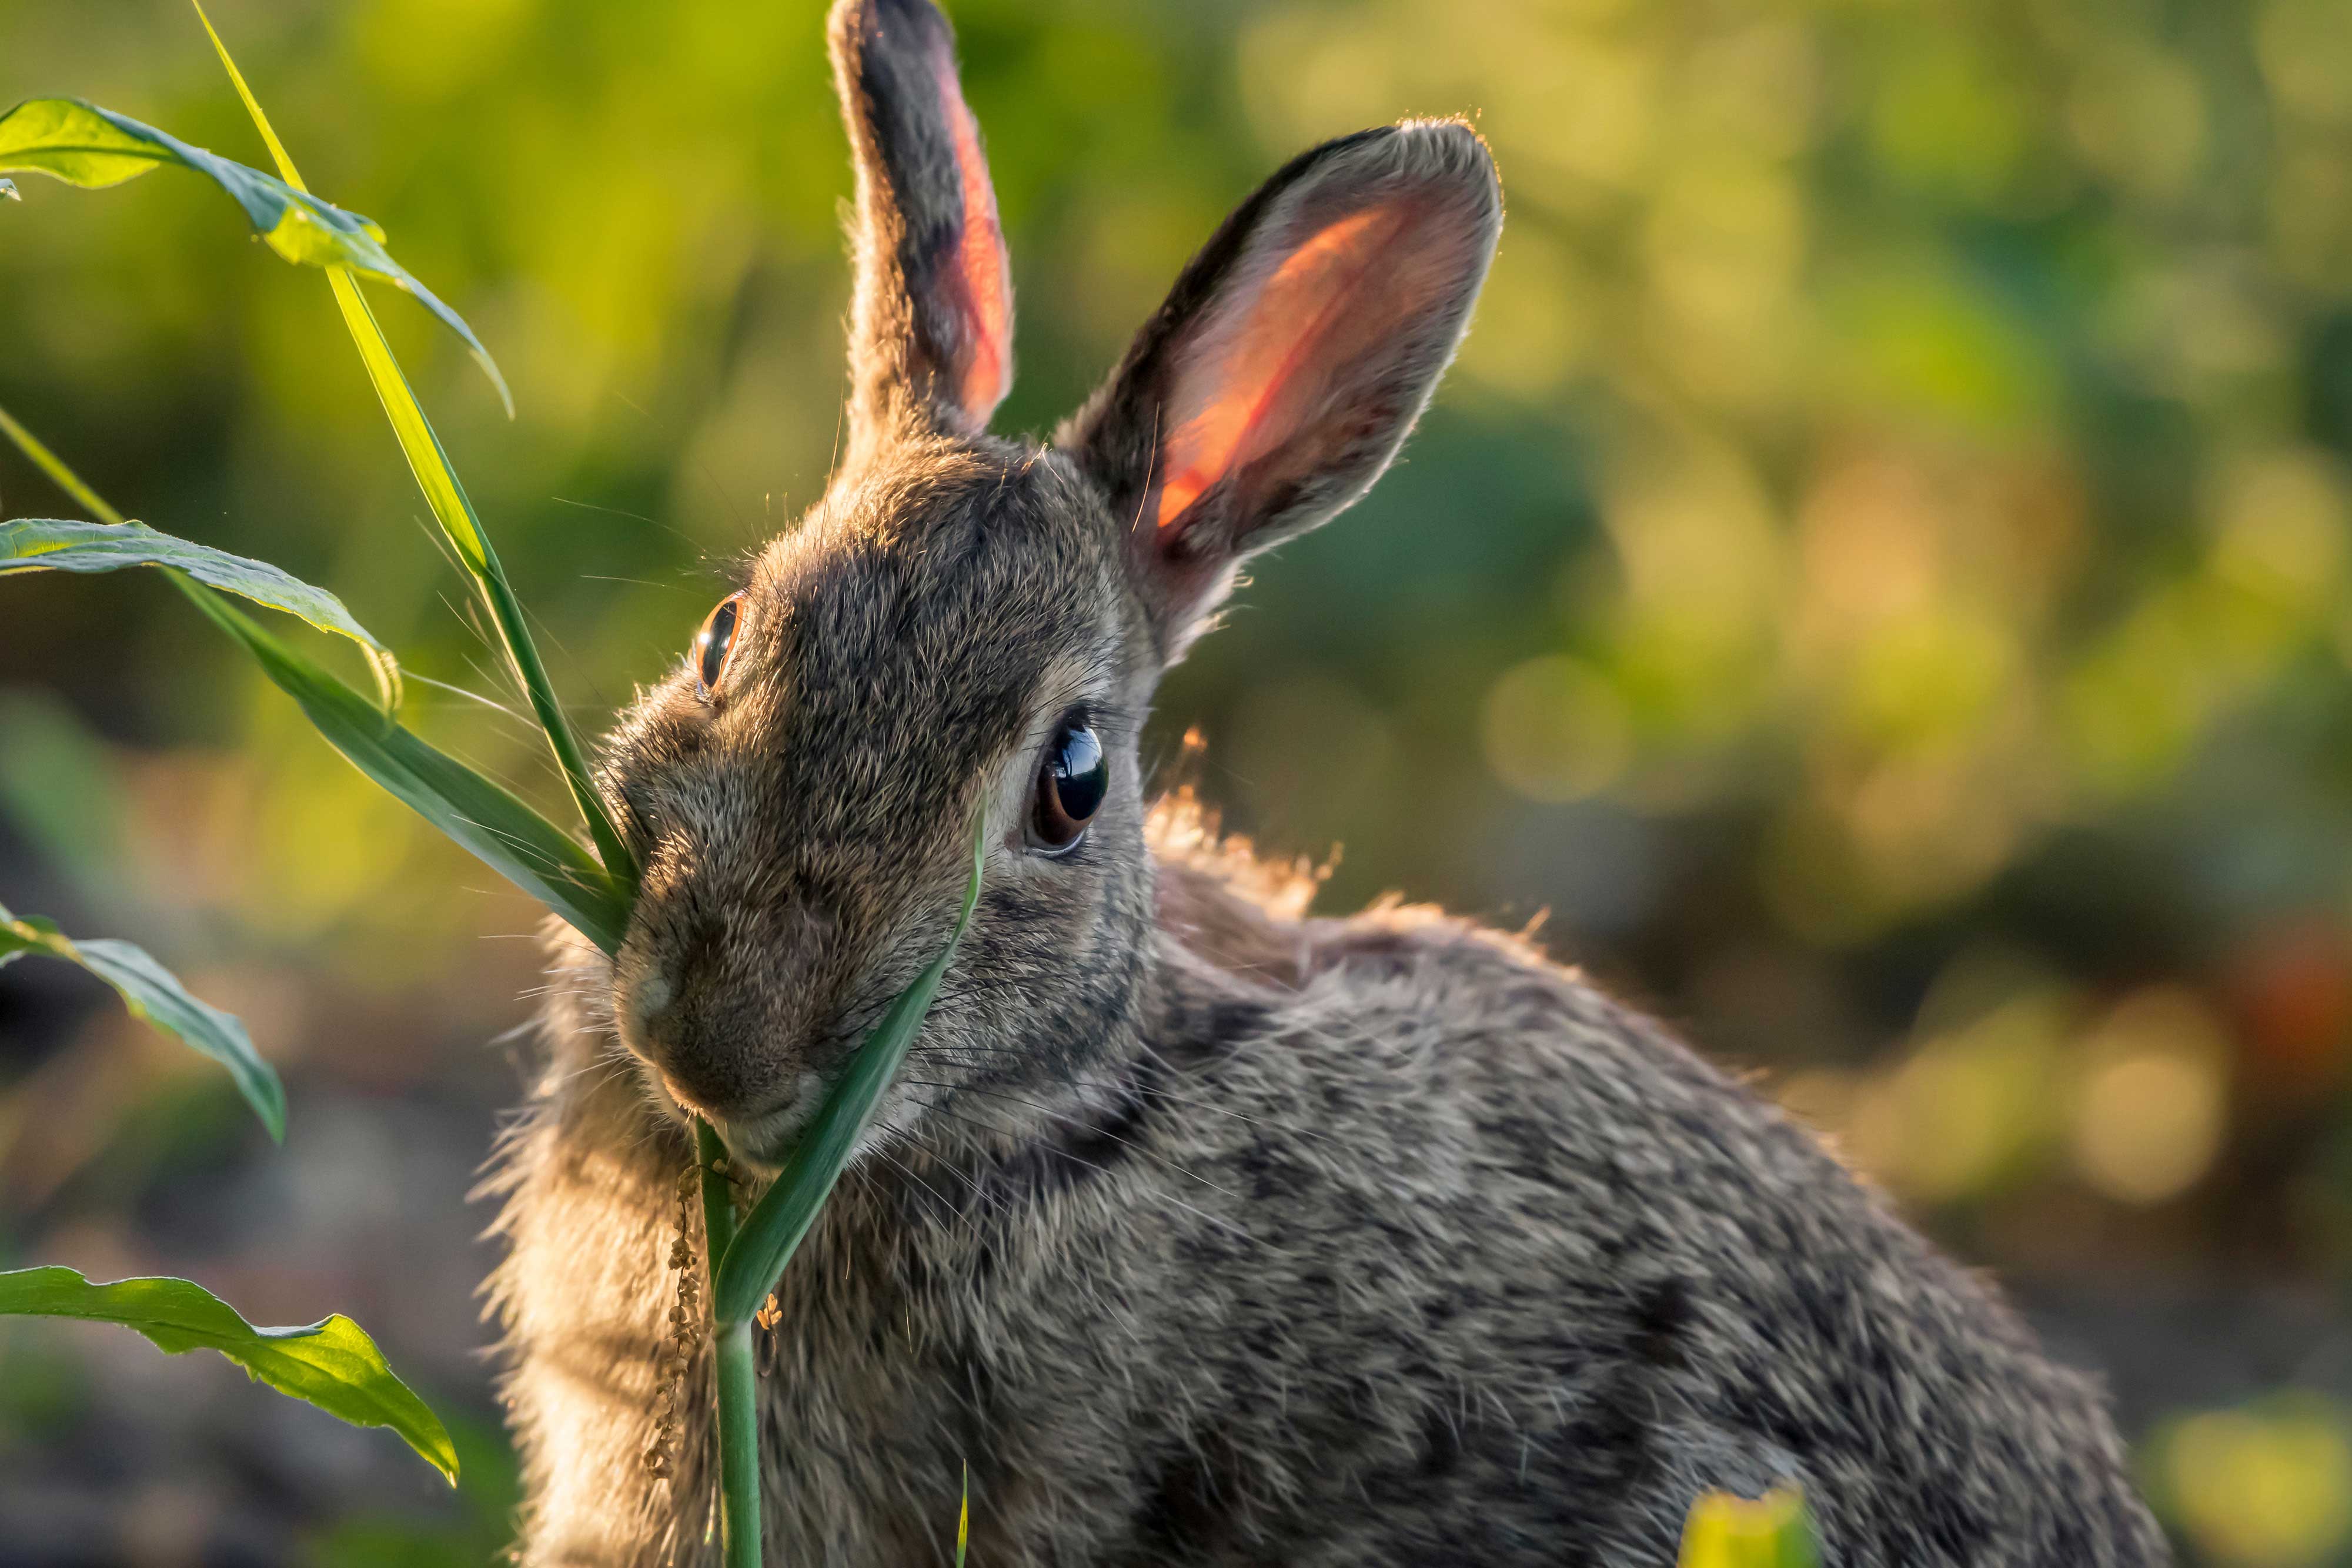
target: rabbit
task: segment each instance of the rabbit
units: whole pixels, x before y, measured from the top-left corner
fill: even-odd
[[[828,492],[771,544],[611,737],[602,781],[643,871],[616,956],[559,932],[543,1061],[488,1179],[508,1250],[489,1285],[527,1491],[518,1559],[528,1565],[716,1563],[710,1351],[667,1362],[692,1114],[709,1119],[751,1184],[772,1172],[882,1009],[947,942],[982,831],[979,904],[920,1034],[835,1194],[774,1289],[761,1394],[766,1561],[840,1566],[950,1562],[966,1497],[974,1565],[1557,1563],[1664,1568],[1703,1493],[1801,1487],[1832,1568],[2118,1568],[2168,1561],[2098,1391],[2050,1362],[1990,1289],[1928,1247],[1799,1124],[1526,940],[1395,900],[1343,919],[1307,914],[1312,879],[1221,835],[1196,800],[1149,794],[1137,743],[1158,680],[1213,622],[1244,560],[1347,508],[1395,456],[1465,332],[1502,225],[1498,178],[1481,136],[1461,120],[1409,120],[1331,140],[1285,164],[1208,239],[1100,391],[1045,442],[989,433],[1013,373],[1011,274],[977,124],[961,94],[950,27],[927,0],[842,0],[828,28],[856,176],[846,444]]]

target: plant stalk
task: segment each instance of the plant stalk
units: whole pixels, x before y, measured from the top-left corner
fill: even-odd
[[[534,712],[604,866],[625,896],[634,894],[637,873],[634,857],[608,813],[568,718],[555,698],[551,683],[496,552],[447,457],[387,349],[382,358],[363,354],[364,364],[414,474],[491,614],[502,647]],[[383,343],[381,331],[347,267],[326,268],[333,291],[354,337],[369,346]],[[420,449],[429,450],[435,461],[429,465],[420,458]]]
[[[721,1521],[723,1560],[728,1568],[761,1568],[761,1503],[753,1324],[746,1321],[717,1331],[716,1350],[721,1478]]]
[[[751,1319],[719,1320],[715,1288],[711,1295],[720,1467],[722,1550],[726,1568],[761,1568],[761,1511],[756,1364]],[[695,1121],[706,1235],[707,1277],[715,1281],[719,1264],[736,1236],[736,1219],[725,1166],[727,1153],[723,1142],[706,1122]]]
[[[348,267],[324,267],[341,312],[399,444],[433,512],[488,608],[509,660],[530,700],[607,874],[625,903],[634,897],[639,870],[594,784],[574,733],[553,692],[505,574],[474,509]],[[308,187],[197,0],[194,7],[286,184],[307,194]]]
[[[5,411],[0,408],[0,432],[64,492],[88,509],[98,521],[118,527],[125,524],[125,517],[102,498],[58,456]]]

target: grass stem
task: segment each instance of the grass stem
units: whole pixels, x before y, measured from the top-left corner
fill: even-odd
[[[751,1321],[747,1316],[730,1322],[715,1318],[713,1331],[718,1405],[717,1424],[720,1465],[722,1545],[726,1568],[761,1568],[761,1538],[757,1379]],[[719,1263],[735,1239],[736,1224],[724,1143],[706,1122],[695,1123],[706,1234],[707,1275],[715,1281]],[[712,1291],[712,1311],[717,1312],[716,1291]]]
[[[722,1557],[727,1568],[761,1568],[761,1499],[753,1324],[746,1321],[718,1330],[716,1346],[721,1484]]]
[[[617,896],[625,905],[635,895],[638,872],[630,848],[610,816],[566,715],[558,703],[506,575],[449,460],[347,267],[329,266],[325,269],[341,313],[396,438],[427,503],[490,612],[504,651],[536,715]],[[309,190],[200,3],[194,7],[284,182],[299,193]]]

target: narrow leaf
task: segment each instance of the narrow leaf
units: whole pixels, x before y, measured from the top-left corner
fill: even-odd
[[[329,266],[328,276],[344,320],[397,440],[435,516],[482,593],[514,671],[540,722],[605,868],[625,896],[633,895],[637,877],[634,856],[609,813],[523,620],[522,612],[480,521],[366,302],[346,269]],[[297,191],[303,189],[302,178],[199,1],[191,0],[217,55],[284,179]]]
[[[726,1568],[761,1568],[761,1518],[758,1375],[751,1322],[721,1326],[713,1336],[713,1367],[717,1398],[715,1429],[720,1458],[720,1505],[717,1516]],[[706,1269],[715,1277],[717,1260],[725,1255],[735,1234],[735,1216],[726,1147],[708,1124],[697,1118],[695,1127],[705,1228]]]
[[[26,99],[0,115],[0,170],[39,172],[86,190],[110,187],[162,166],[180,165],[208,176],[239,204],[255,231],[289,262],[321,267],[342,267],[374,276],[409,293],[463,340],[512,413],[511,397],[492,358],[463,319],[389,256],[381,227],[279,180],[104,108],[75,99]]]
[[[0,520],[0,575],[46,569],[87,573],[144,566],[173,567],[209,585],[297,616],[319,629],[352,639],[367,654],[377,681],[383,708],[396,711],[400,695],[398,666],[390,650],[355,621],[335,595],[303,582],[274,566],[163,534],[135,521],[110,524],[53,519]]]
[[[340,1313],[306,1327],[256,1328],[222,1301],[188,1281],[168,1278],[137,1278],[94,1285],[71,1269],[51,1266],[0,1273],[0,1314],[55,1316],[113,1323],[137,1330],[168,1354],[205,1348],[220,1352],[266,1385],[356,1426],[390,1427],[455,1485],[458,1471],[457,1450],[440,1419],[390,1368],[368,1334]]]
[[[362,695],[271,635],[225,601],[205,592],[195,601],[210,618],[247,647],[271,681],[298,702],[319,732],[362,771],[516,884],[547,904],[609,954],[616,950],[625,928],[629,903],[586,850],[507,789],[434,747],[373,708]]]
[[[0,966],[27,955],[52,957],[79,965],[114,988],[132,1015],[174,1036],[201,1053],[221,1063],[276,1141],[282,1141],[285,1113],[284,1090],[276,1072],[256,1050],[240,1019],[197,998],[144,950],[128,942],[112,939],[72,940],[45,917],[16,915],[0,905]]]
[[[586,852],[525,804],[471,768],[438,751],[368,705],[360,694],[273,638],[210,589],[171,568],[165,573],[189,600],[253,652],[274,684],[296,698],[322,735],[366,774],[611,953],[625,927],[628,900]],[[121,515],[28,432],[0,409],[0,432],[22,449],[57,483],[102,517],[120,520]]]
[[[769,1292],[835,1184],[919,1030],[974,908],[980,890],[986,842],[983,822],[975,824],[970,877],[958,919],[943,949],[900,995],[865,1040],[793,1150],[774,1184],[746,1217],[722,1259],[714,1266],[713,1312],[720,1327],[748,1321]]]

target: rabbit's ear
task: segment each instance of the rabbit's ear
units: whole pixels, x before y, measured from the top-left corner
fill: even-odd
[[[962,435],[979,433],[1011,385],[1012,278],[978,127],[959,87],[952,30],[929,0],[839,0],[829,21],[832,58],[853,151],[856,196],[854,227],[856,279],[851,322],[853,445],[870,449],[909,429],[931,428]]]
[[[1166,658],[1176,657],[1230,586],[1242,558],[1324,521],[1362,495],[1398,451],[1460,340],[1492,255],[1501,223],[1500,191],[1485,144],[1465,122],[1405,122],[1331,141],[1296,159],[1243,204],[1192,262],[1107,386],[1057,434],[1057,441],[1110,497]]]

